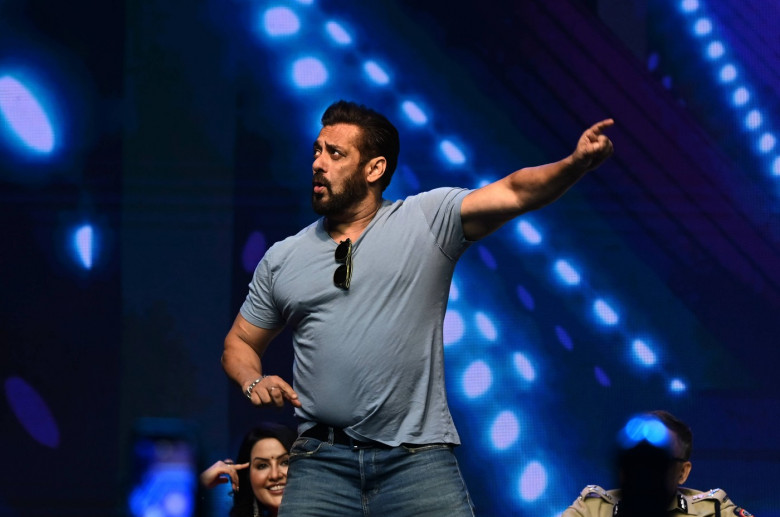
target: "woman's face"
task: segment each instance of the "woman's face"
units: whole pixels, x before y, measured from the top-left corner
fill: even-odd
[[[283,491],[286,484],[289,456],[288,452],[276,438],[262,438],[252,447],[250,455],[250,480],[255,497],[265,506],[271,508],[278,508],[281,503]]]

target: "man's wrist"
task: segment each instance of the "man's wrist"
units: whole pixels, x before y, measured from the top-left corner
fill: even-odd
[[[250,383],[244,391],[245,396],[250,400],[252,399],[252,394],[254,389],[266,376],[267,375],[262,375]]]

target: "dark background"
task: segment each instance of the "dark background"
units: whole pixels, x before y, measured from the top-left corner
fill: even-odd
[[[720,487],[755,515],[780,515],[772,490],[780,479],[778,351],[780,302],[780,163],[774,142],[778,113],[778,6],[764,1],[571,0],[504,2],[244,2],[138,0],[121,3],[6,0],[0,4],[0,77],[23,83],[48,117],[54,147],[44,152],[28,148],[12,128],[10,111],[0,113],[0,266],[2,272],[0,377],[2,381],[0,515],[127,515],[125,499],[131,487],[133,429],[145,416],[179,423],[194,438],[200,467],[235,453],[241,434],[256,420],[293,422],[291,410],[259,410],[249,406],[220,368],[221,342],[244,298],[251,273],[266,247],[314,220],[308,201],[311,145],[322,109],[338,98],[357,100],[386,113],[402,133],[402,160],[386,196],[394,199],[442,185],[476,187],[521,167],[564,158],[586,126],[612,116],[616,155],[553,205],[525,216],[471,248],[457,267],[445,328],[450,402],[464,444],[457,453],[480,515],[558,515],[587,483],[613,487],[612,456],[616,431],[635,412],[665,407],[694,428],[694,468],[688,484],[701,490]],[[269,351],[264,370],[290,378],[290,335],[283,334]],[[308,72],[315,85],[296,84],[291,71],[298,58],[313,57],[327,70],[327,78]],[[579,285],[562,283],[553,266],[562,259],[582,273]],[[429,115],[426,124],[414,125],[399,107],[411,99]],[[460,147],[466,161],[452,164],[438,149],[443,138]],[[334,20],[351,35],[351,43],[338,45],[323,28]],[[389,74],[386,85],[370,80],[362,65],[372,59]],[[91,247],[73,247],[74,231],[83,224],[92,225]],[[607,325],[592,304],[602,298],[620,317]],[[543,237],[536,245],[524,239],[518,222],[534,227]],[[726,62],[734,63],[738,77],[729,83],[717,75]],[[735,105],[733,92],[741,84],[751,92],[745,105]],[[709,42],[722,42],[726,54],[708,58]],[[710,20],[711,32],[696,36],[698,19]],[[754,109],[762,113],[759,128],[747,123]]]

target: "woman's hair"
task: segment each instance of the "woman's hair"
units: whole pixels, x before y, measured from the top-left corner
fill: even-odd
[[[296,432],[283,425],[271,423],[264,423],[250,430],[245,436],[240,446],[235,462],[239,464],[250,462],[251,451],[255,444],[262,439],[271,438],[278,440],[288,452],[297,437]],[[233,506],[230,512],[230,517],[252,517],[254,513],[255,498],[250,479],[250,467],[238,471],[239,485],[239,490],[233,493]],[[261,503],[256,502],[262,514],[264,508]]]

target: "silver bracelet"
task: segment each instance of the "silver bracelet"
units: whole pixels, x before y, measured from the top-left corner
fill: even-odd
[[[245,392],[246,397],[251,401],[252,399],[252,393],[255,386],[261,381],[268,376],[264,375],[262,375],[262,376],[253,381],[246,389]]]

